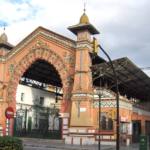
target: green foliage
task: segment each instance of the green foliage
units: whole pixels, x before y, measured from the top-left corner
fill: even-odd
[[[0,137],[0,150],[23,150],[23,145],[21,140],[17,138],[13,137],[5,136],[4,137]]]

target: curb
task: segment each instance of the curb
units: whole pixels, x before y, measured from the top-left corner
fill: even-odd
[[[51,146],[47,145],[43,146],[45,145],[39,145],[27,144],[23,144],[23,146],[27,147],[25,146],[29,147],[27,146],[31,147],[35,147],[46,148],[57,148],[55,149],[59,148],[57,149],[68,150],[78,150],[76,149],[81,150],[89,150],[89,148],[86,148],[82,147],[84,148],[80,147],[74,147],[68,146],[70,147],[65,146],[67,147],[63,146],[57,146],[53,145]],[[110,147],[112,148],[108,147],[110,148],[103,148],[103,150],[112,150],[115,148]]]
[[[23,144],[23,146],[37,147],[46,148],[56,148],[68,150],[75,150],[79,149],[80,150],[88,150],[87,148],[83,148],[77,147],[79,148],[75,147],[76,148],[71,147],[57,146],[52,145],[54,146],[47,146],[41,145],[43,146],[39,145],[27,144]],[[109,149],[108,148],[108,150],[109,150]]]

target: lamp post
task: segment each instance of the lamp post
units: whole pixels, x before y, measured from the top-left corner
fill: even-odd
[[[101,46],[102,45],[99,45],[96,38],[93,38],[93,43],[92,41],[93,47],[93,51],[96,55],[98,52],[98,48],[100,48],[100,51],[101,49],[104,54],[105,54],[109,61],[111,69],[112,69],[114,76],[115,85],[116,89],[116,114],[117,112],[116,119],[116,135],[117,133],[116,142],[116,150],[119,150],[120,148],[120,138],[119,140],[120,136],[120,132],[119,134],[120,130],[120,126],[119,113],[119,92],[118,85],[118,81],[115,69],[114,68],[113,64],[111,59],[107,53]]]
[[[101,150],[101,138],[100,133],[101,127],[100,129],[101,116],[101,96],[99,91],[99,137],[98,146],[98,150]]]
[[[119,134],[120,130],[120,126],[119,113],[119,92],[118,85],[118,81],[115,69],[114,68],[113,64],[111,59],[107,53],[101,46],[102,45],[98,45],[98,46],[106,56],[108,59],[110,63],[110,65],[112,69],[114,76],[116,91],[116,115],[117,113],[116,118],[116,135],[117,133],[116,142],[116,150],[120,150],[120,132]]]
[[[101,124],[101,77],[100,79],[99,77],[100,81],[99,84],[100,82],[99,89],[99,94],[98,92],[99,100],[99,137],[98,146],[98,150],[101,150],[101,137],[100,133],[101,127],[100,128]],[[100,78],[101,76],[101,71],[100,73]]]

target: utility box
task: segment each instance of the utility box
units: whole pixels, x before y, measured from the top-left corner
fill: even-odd
[[[140,141],[139,146],[140,146],[139,150],[149,150],[149,149],[148,145],[149,147],[148,142],[148,136],[144,135],[141,135],[140,137]]]

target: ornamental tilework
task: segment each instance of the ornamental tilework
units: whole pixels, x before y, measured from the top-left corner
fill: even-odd
[[[114,101],[101,101],[100,106],[103,107],[116,107],[116,102]],[[99,101],[94,101],[93,106],[94,108],[98,108],[99,106]]]

